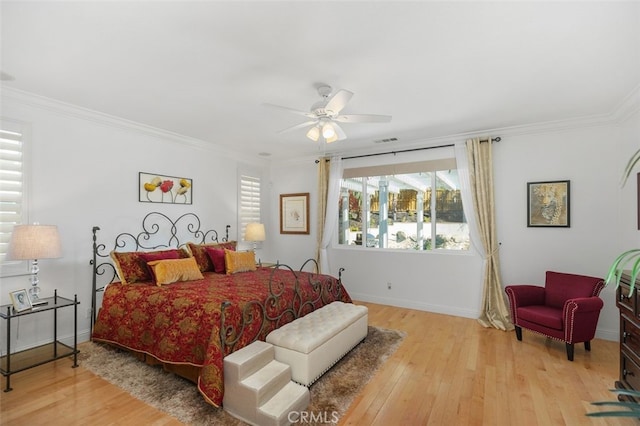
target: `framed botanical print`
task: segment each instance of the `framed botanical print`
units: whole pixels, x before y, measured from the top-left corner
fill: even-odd
[[[309,193],[297,193],[293,194],[280,194],[280,234],[309,234]]]

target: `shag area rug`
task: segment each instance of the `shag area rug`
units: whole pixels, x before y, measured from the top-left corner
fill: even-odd
[[[129,354],[106,345],[90,342],[81,346],[78,359],[81,366],[126,391],[135,397],[189,425],[246,425],[228,414],[223,409],[214,407],[206,403],[194,384],[176,375],[165,372],[160,366],[149,366]],[[392,353],[393,354],[406,335],[402,332],[369,326],[367,338],[344,357],[310,387],[311,403],[307,412],[314,413],[328,413],[330,419],[334,421],[344,415],[355,397]]]

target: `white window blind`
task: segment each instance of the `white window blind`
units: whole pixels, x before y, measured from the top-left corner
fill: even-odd
[[[239,199],[240,203],[239,210],[239,229],[240,233],[239,238],[244,240],[245,231],[248,223],[261,222],[261,181],[260,177],[252,176],[245,174],[240,174],[240,192]]]
[[[0,263],[5,263],[8,246],[12,230],[14,225],[22,223],[24,215],[25,200],[24,187],[24,158],[23,135],[18,131],[8,130],[3,123],[0,129]]]

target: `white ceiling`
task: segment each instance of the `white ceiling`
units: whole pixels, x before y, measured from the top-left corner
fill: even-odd
[[[69,2],[1,1],[1,71],[13,78],[2,85],[22,90],[256,155],[263,151],[275,158],[315,155],[320,152],[393,149],[447,136],[611,113],[640,83],[640,3],[604,1],[522,2],[474,2],[212,1],[141,1]],[[342,113],[393,115],[391,123],[342,125],[349,139],[326,146],[306,139],[304,130],[279,135],[277,131],[307,120],[303,117],[263,107],[264,102],[305,110],[320,98],[315,89],[321,82],[356,93]],[[400,141],[383,145],[373,144],[373,140],[396,137]]]

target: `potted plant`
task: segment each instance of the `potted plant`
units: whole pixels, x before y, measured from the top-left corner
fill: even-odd
[[[640,418],[640,404],[634,401],[640,400],[640,391],[621,389],[612,389],[611,391],[619,395],[619,397],[627,397],[631,400],[605,401],[592,403],[591,405],[616,407],[616,409],[611,411],[596,412],[588,413],[587,416],[596,417],[629,417]],[[606,285],[614,281],[618,287],[624,270],[630,270],[631,277],[630,284],[630,292],[629,297],[633,293],[636,279],[640,272],[640,248],[636,248],[627,251],[618,256],[610,267],[605,280]],[[625,167],[621,183],[621,187],[625,185],[634,167],[640,160],[640,149],[634,153]]]
[[[619,255],[614,261],[607,274],[605,282],[608,284],[615,281],[617,287],[620,282],[621,276],[624,270],[630,270],[631,279],[630,280],[630,296],[633,293],[636,279],[640,272],[640,248],[636,248],[627,251]],[[640,160],[640,149],[634,153],[625,167],[621,183],[621,187],[625,185],[634,167]]]

